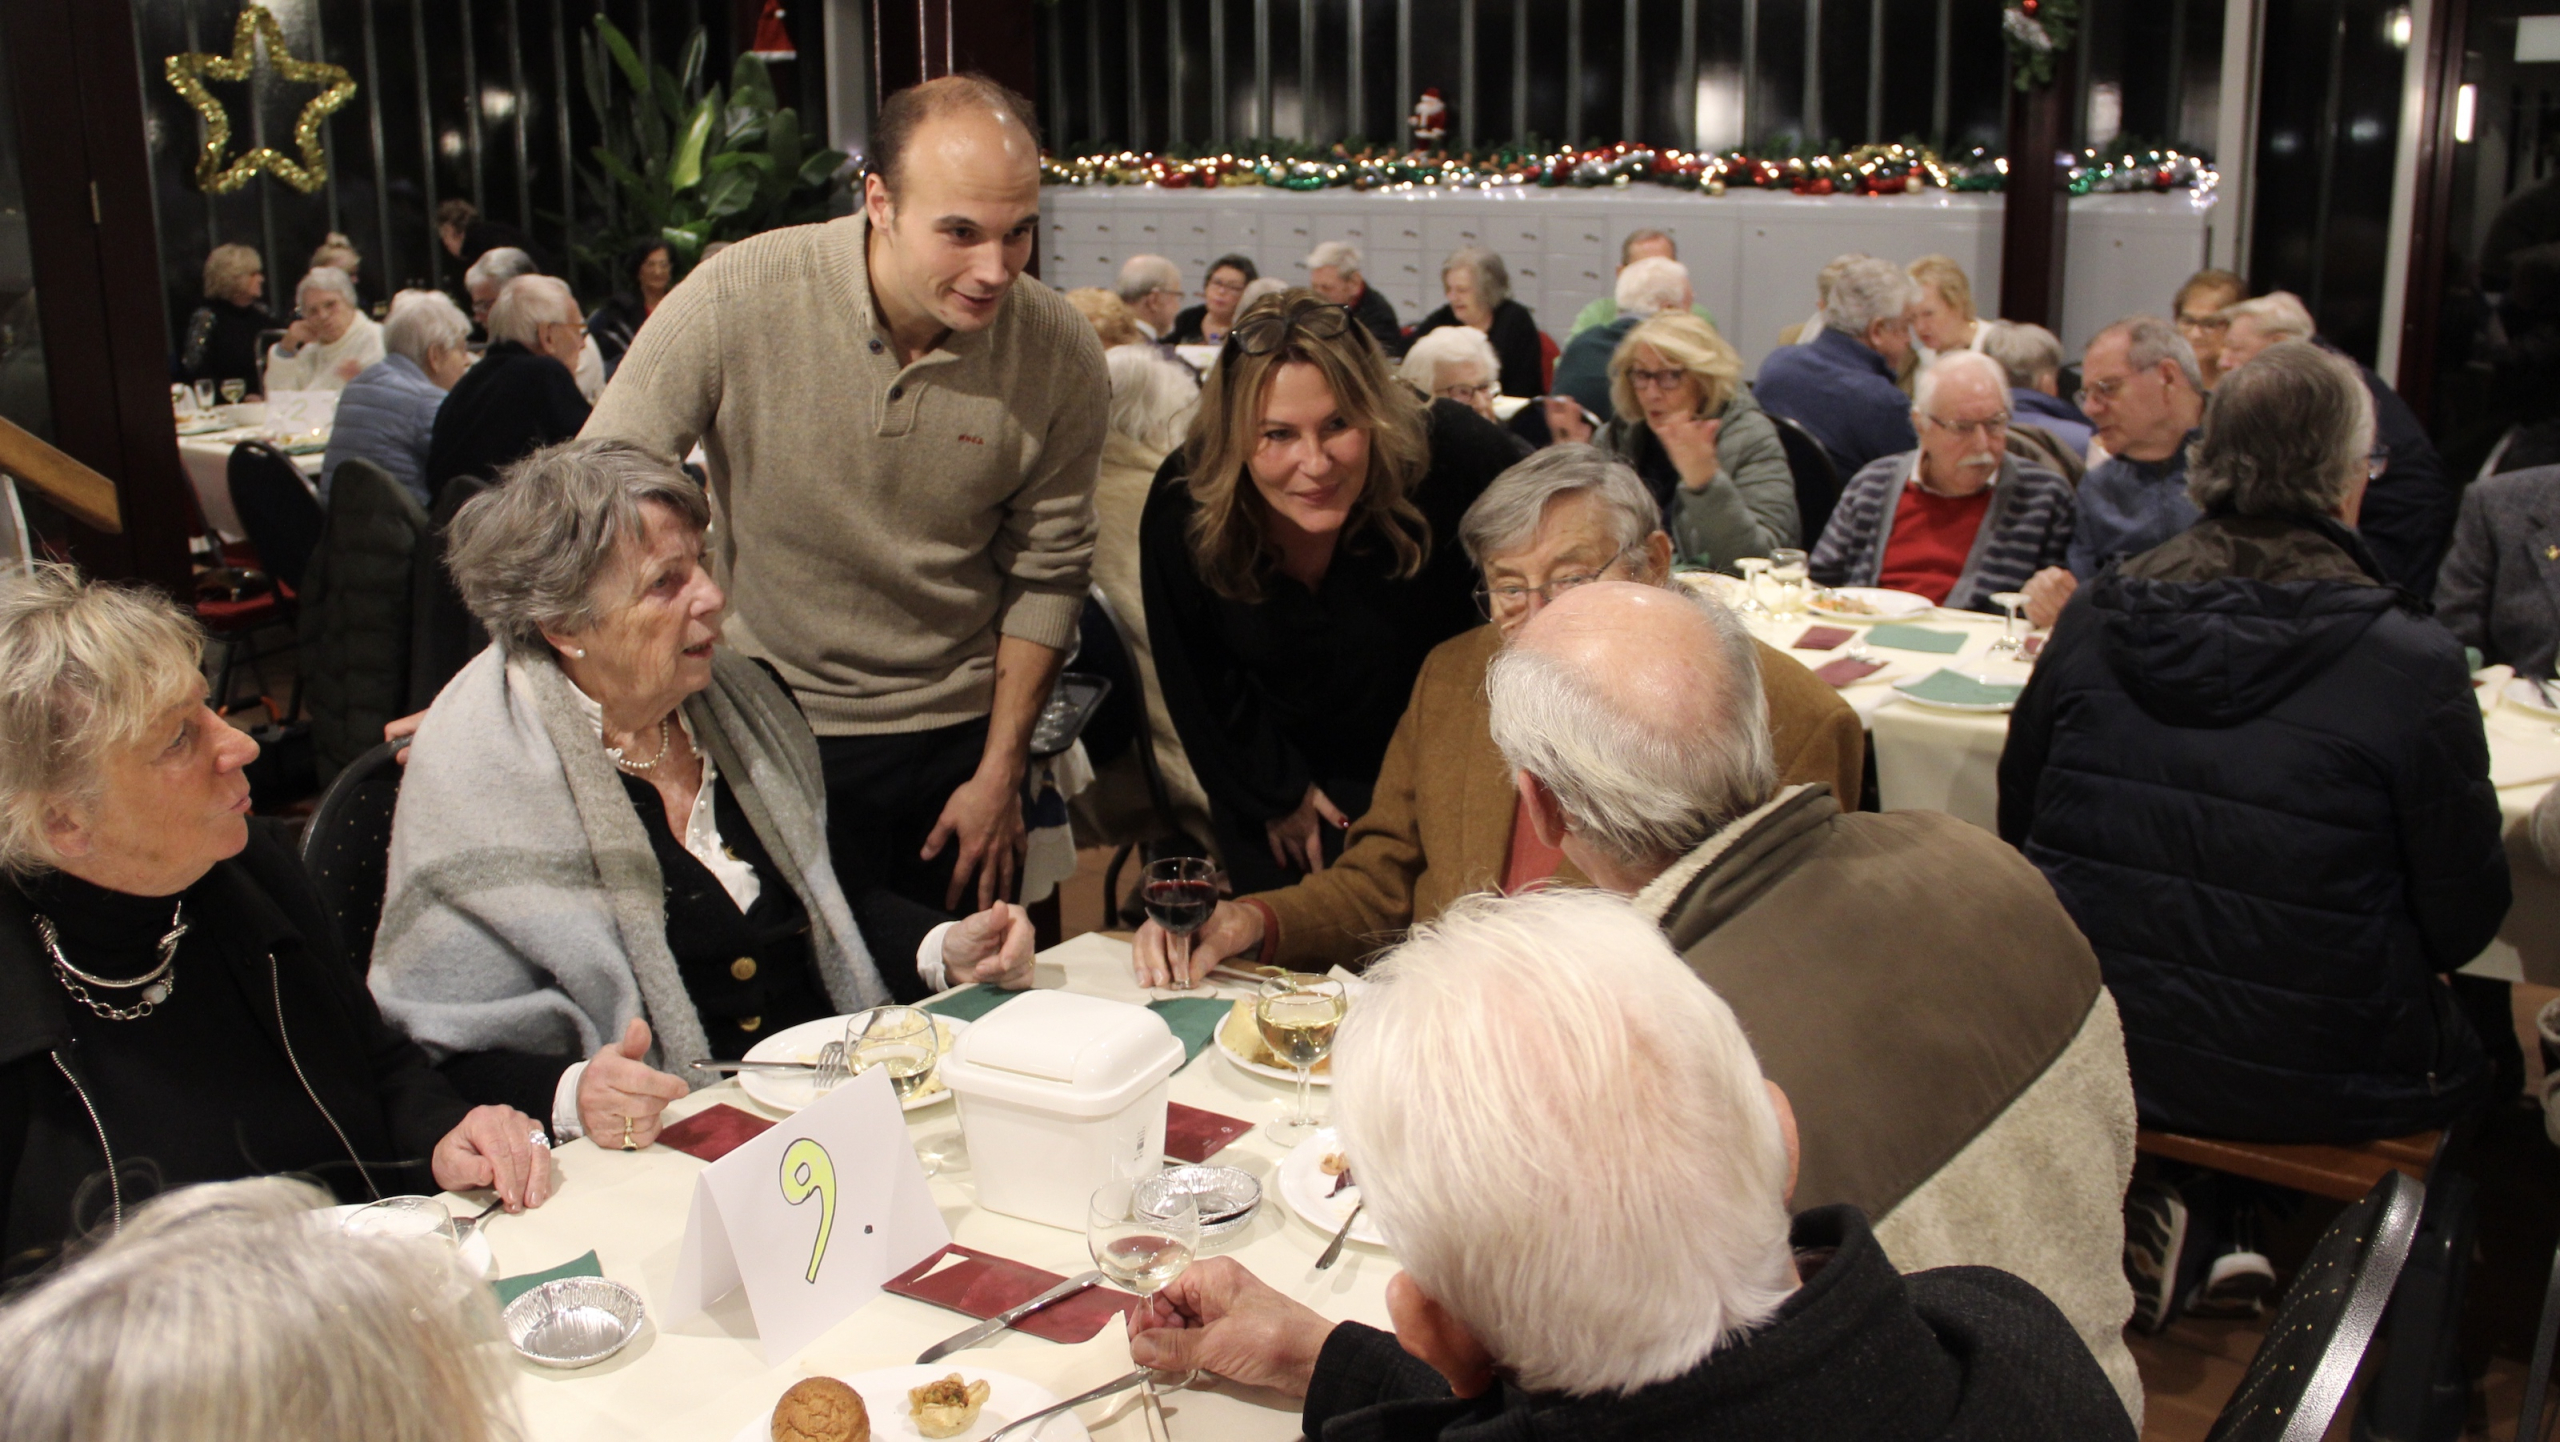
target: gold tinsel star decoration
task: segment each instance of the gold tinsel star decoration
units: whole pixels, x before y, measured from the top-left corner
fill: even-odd
[[[263,169],[305,193],[316,191],[327,181],[327,166],[319,132],[323,121],[353,97],[357,87],[344,66],[293,58],[277,17],[261,5],[249,4],[239,14],[230,56],[192,52],[169,55],[164,62],[167,80],[201,116],[205,129],[195,173],[199,188],[209,194],[227,194],[240,188]],[[293,133],[302,159],[298,162],[270,147],[253,148],[225,165],[223,155],[231,139],[231,120],[224,106],[203,85],[206,79],[234,82],[250,79],[256,67],[258,39],[264,38],[269,66],[286,81],[323,87],[300,112]]]

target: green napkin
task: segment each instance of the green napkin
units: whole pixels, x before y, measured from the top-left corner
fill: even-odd
[[[952,992],[921,1004],[923,1010],[967,1022],[973,1022],[1024,993],[972,984],[966,988]]]
[[[1957,705],[2011,704],[2015,702],[2023,689],[2022,684],[1988,683],[1942,668],[1917,681],[1898,684],[1894,689],[1923,701]]]
[[[1932,630],[1910,625],[1879,624],[1869,628],[1868,639],[1872,645],[1927,653],[1954,654],[1963,648],[1967,637],[1960,633]]]
[[[592,1250],[574,1260],[544,1271],[499,1279],[492,1284],[502,1309],[523,1294],[544,1283],[571,1277],[602,1277],[597,1254]]]
[[[1151,1003],[1149,1009],[1162,1017],[1185,1048],[1186,1062],[1196,1058],[1210,1042],[1219,1026],[1231,1011],[1232,1003],[1226,999],[1210,997],[1165,999]]]

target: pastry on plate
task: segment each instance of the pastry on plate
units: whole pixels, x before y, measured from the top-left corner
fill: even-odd
[[[954,1437],[967,1430],[976,1419],[990,1392],[990,1385],[984,1380],[969,1382],[956,1372],[942,1379],[911,1389],[909,1393],[912,1419],[919,1433],[928,1438]]]
[[[773,1442],[869,1442],[871,1431],[864,1401],[854,1388],[832,1377],[810,1377],[792,1386],[776,1404],[770,1424]]]

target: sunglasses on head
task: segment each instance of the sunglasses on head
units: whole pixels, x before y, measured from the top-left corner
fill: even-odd
[[[1347,308],[1313,299],[1301,299],[1280,310],[1261,313],[1237,325],[1230,333],[1227,344],[1245,356],[1266,355],[1284,348],[1294,334],[1302,333],[1315,340],[1332,340],[1352,329],[1352,318]]]

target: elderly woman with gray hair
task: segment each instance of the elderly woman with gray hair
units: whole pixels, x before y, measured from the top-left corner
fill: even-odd
[[[446,395],[470,366],[468,319],[451,299],[439,291],[405,290],[395,296],[382,330],[385,358],[350,381],[341,393],[317,489],[325,505],[340,463],[359,458],[380,467],[427,508],[433,501],[423,478],[435,420]]]
[[[265,391],[337,391],[385,355],[381,327],[362,311],[351,276],[334,266],[319,266],[306,273],[296,288],[296,316],[281,340],[270,349],[264,372]]]
[[[550,1153],[531,1118],[498,1106],[471,1107],[376,1010],[279,825],[251,819],[244,769],[260,748],[206,707],[199,631],[160,593],[88,583],[67,568],[42,565],[0,583],[0,1047],[0,1273],[39,1267],[77,1237],[122,1226],[146,1197],[167,1187],[292,1170],[322,1179],[345,1202],[424,1190],[494,1187],[510,1208],[538,1204],[550,1193]],[[3,1418],[0,1434],[27,1435]]]
[[[393,827],[388,888],[370,981],[384,1011],[427,1047],[466,1095],[509,1101],[551,1119],[554,1131],[630,1150],[654,1140],[665,1104],[716,1075],[698,1063],[739,1058],[763,1034],[974,980],[1020,988],[1030,982],[1031,926],[1021,907],[1000,904],[959,923],[881,890],[847,900],[831,863],[831,828],[860,822],[827,815],[816,740],[789,692],[762,663],[719,646],[725,597],[704,563],[707,499],[672,462],[628,443],[583,440],[537,452],[455,516],[446,561],[465,603],[495,640],[441,691],[416,731]]]
[[[2493,1070],[2483,1041],[2513,1046],[2503,993],[2476,1023],[2447,979],[2497,934],[2511,890],[2483,730],[2460,643],[2416,602],[2386,582],[2354,528],[2370,475],[2373,407],[2353,365],[2304,342],[2284,342],[2225,374],[2204,414],[2188,485],[2204,517],[2182,534],[2101,574],[2070,600],[2012,718],[2000,767],[2000,831],[2045,873],[2096,951],[2120,1008],[2143,1126],[2262,1142],[2355,1143],[2445,1126],[2490,1097]],[[2137,1197],[2129,1233],[2156,1240],[2144,1273],[2160,1280],[2136,1316],[2165,1326],[2214,1257],[2209,1225],[2170,1226],[2195,1198]],[[2265,1260],[2243,1260],[2214,1268],[2214,1286],[2270,1286]],[[2171,1239],[2186,1233],[2189,1266]]]
[[[1500,359],[1499,383],[1502,394],[1531,398],[1545,392],[1547,371],[1540,330],[1531,312],[1511,297],[1507,268],[1499,255],[1483,246],[1468,246],[1452,253],[1444,263],[1441,274],[1447,303],[1424,317],[1414,329],[1417,339],[1444,327],[1464,325],[1486,335]]]

